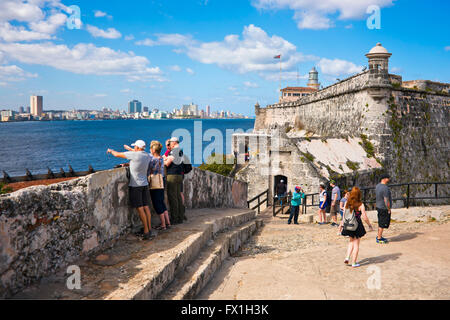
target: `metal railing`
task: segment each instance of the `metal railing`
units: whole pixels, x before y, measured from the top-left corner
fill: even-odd
[[[404,207],[409,208],[412,202],[416,200],[428,200],[449,199],[450,196],[444,195],[439,195],[438,190],[438,185],[446,185],[450,184],[450,182],[406,182],[408,183],[392,184],[387,185],[393,190],[400,187],[406,187],[406,191],[402,195],[401,197],[394,197],[392,201],[404,201]],[[411,197],[411,186],[418,186],[421,185],[434,185],[434,196],[421,196]],[[368,196],[371,191],[375,191],[375,187],[361,187],[362,196],[362,200],[365,205],[377,203],[374,196]],[[318,206],[318,202],[315,204],[314,198],[318,199],[319,193],[314,193],[312,194],[306,194],[303,203],[302,214],[306,213],[306,207]],[[307,201],[310,197],[311,203],[307,205]]]
[[[273,207],[272,205],[273,216],[275,216],[279,213],[285,213],[283,209],[287,207],[290,208],[290,205],[292,196],[289,192],[288,194],[280,198],[276,197],[273,198]],[[280,202],[281,202],[281,204],[277,204]]]
[[[26,168],[26,175],[22,176],[10,177],[7,172],[3,171],[3,179],[0,179],[0,182],[10,183],[41,180],[61,178],[70,177],[79,177],[88,175],[92,173],[96,172],[90,164],[87,171],[74,171],[72,167],[69,164],[69,171],[64,171],[63,168],[60,168],[60,172],[53,172],[49,167],[47,174],[33,174]]]
[[[247,201],[247,206],[252,210],[258,209],[258,214],[260,214],[260,208],[262,204],[266,203],[266,206],[268,206],[268,200],[269,196],[268,195],[269,191],[268,189],[251,199]],[[250,202],[251,204],[253,202],[257,200],[257,205],[252,208],[250,206]],[[266,196],[265,199],[261,200],[261,197],[265,195]]]

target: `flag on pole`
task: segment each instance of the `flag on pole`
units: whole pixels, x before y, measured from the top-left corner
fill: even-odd
[[[281,57],[281,55],[276,55],[278,56],[274,56],[274,59],[280,59]]]

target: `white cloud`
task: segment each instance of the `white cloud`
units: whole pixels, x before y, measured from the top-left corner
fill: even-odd
[[[0,3],[0,22],[10,21],[15,20],[21,22],[33,22],[43,20],[45,16],[44,12],[41,9],[42,1],[33,1],[9,0],[2,0]]]
[[[182,70],[180,66],[176,65],[174,65],[170,67],[170,70],[178,72]]]
[[[333,27],[334,23],[329,17],[338,13],[338,20],[357,19],[361,19],[365,17],[367,8],[371,5],[376,5],[380,7],[385,7],[393,5],[394,0],[319,0],[321,1],[313,0],[253,0],[252,5],[261,10],[278,10],[289,9],[294,11],[294,18],[297,22],[299,29],[327,29]]]
[[[103,93],[98,93],[93,95],[95,96],[93,97],[105,97],[108,95]]]
[[[445,49],[446,51],[450,51],[450,46],[446,46]]]
[[[125,93],[130,93],[131,91],[131,89],[127,89],[129,88],[120,90],[120,92]]]
[[[287,71],[295,69],[298,63],[310,60],[316,60],[317,58],[313,56],[306,56],[298,52],[296,46],[280,37],[275,35],[270,36],[262,29],[253,25],[245,26],[241,37],[238,35],[227,35],[223,41],[207,42],[202,43],[195,41],[191,42],[186,48],[186,54],[192,59],[207,64],[215,64],[222,68],[231,70],[242,74],[252,72],[256,72],[261,76],[266,78],[279,71],[280,65],[280,60],[274,58],[275,55],[281,54],[282,58],[281,63],[283,70]]]
[[[130,81],[145,81],[149,80],[166,81],[159,67],[149,67],[150,63],[146,57],[137,56],[132,52],[125,53],[120,51],[116,51],[107,47],[97,47],[92,44],[85,44],[81,43],[76,45],[71,48],[65,45],[58,45],[48,42],[46,43],[25,44],[21,43],[0,43],[0,53],[1,51],[7,60],[15,60],[23,63],[49,66],[54,68],[79,74],[110,75],[119,75],[124,76]]]
[[[107,14],[108,13],[99,10],[95,10],[94,12],[94,16],[98,18],[99,17],[107,17],[108,19],[112,19],[112,16]]]
[[[43,20],[35,22],[31,22],[29,25],[31,29],[32,30],[38,32],[50,34],[54,34],[57,30],[58,29],[65,24],[67,20],[67,16],[66,15],[61,13],[58,13],[51,16],[46,20],[45,21]]]
[[[21,68],[15,65],[11,65],[5,66],[0,65],[0,80],[1,80],[6,83],[7,82],[14,81],[22,81],[28,78],[36,78],[38,74],[33,74],[25,71]]]
[[[50,34],[32,31],[28,30],[22,26],[14,26],[7,22],[0,22],[0,39],[7,42],[23,41],[44,40],[48,40],[54,38]]]
[[[134,40],[134,36],[131,34],[126,36],[123,38],[127,41]]]
[[[194,74],[195,72],[190,68],[186,68],[186,72],[188,72],[190,74]]]
[[[260,86],[257,84],[249,81],[245,81],[244,84],[245,87],[250,88],[257,88]]]
[[[110,39],[116,39],[121,37],[122,36],[120,32],[113,28],[108,28],[107,30],[103,30],[91,25],[87,25],[87,30],[92,36],[97,38],[98,37]]]
[[[361,72],[363,68],[362,66],[358,66],[351,62],[343,60],[337,59],[329,60],[331,59],[322,58],[319,62],[317,66],[320,68],[322,73],[326,75],[337,76],[349,75]]]
[[[345,28],[346,29],[353,29],[353,24],[348,24],[350,25],[346,25]]]
[[[54,39],[54,35],[60,27],[66,23],[67,15],[59,11],[65,11],[68,9],[57,0],[32,0],[28,1],[16,0],[2,0],[0,3],[0,40],[9,42],[20,41],[24,41],[45,40]],[[47,6],[45,11],[41,10],[45,6]]]

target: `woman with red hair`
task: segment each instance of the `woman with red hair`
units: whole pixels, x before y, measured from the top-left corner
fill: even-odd
[[[360,240],[366,233],[363,223],[362,222],[362,217],[369,227],[372,232],[373,228],[367,216],[364,205],[361,200],[361,191],[358,187],[354,187],[351,191],[348,199],[345,205],[345,209],[350,209],[348,210],[354,211],[356,219],[358,223],[356,230],[352,231],[347,230],[343,229],[342,235],[349,236],[350,240],[348,247],[347,254],[344,263],[348,265],[351,255],[352,257],[352,267],[357,267],[361,266],[357,262],[357,257],[359,252],[359,248]],[[341,220],[341,224],[340,227],[343,228],[343,224],[344,220]]]

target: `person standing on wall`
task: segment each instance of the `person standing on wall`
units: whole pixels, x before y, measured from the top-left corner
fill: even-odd
[[[320,187],[319,202],[319,208],[318,212],[319,216],[319,220],[318,224],[321,225],[327,224],[326,223],[326,212],[325,212],[328,200],[326,189],[324,184],[320,184],[319,189]]]
[[[288,220],[288,224],[291,224],[292,218],[294,219],[294,224],[298,224],[299,208],[302,202],[302,199],[306,198],[305,197],[305,195],[300,186],[296,186],[294,192],[292,196],[291,205],[291,209],[290,216]]]
[[[174,224],[182,223],[185,218],[185,210],[182,199],[181,194],[181,186],[183,182],[183,152],[179,145],[179,141],[177,137],[172,137],[170,140],[170,151],[168,156],[164,158],[164,163],[167,168],[167,193],[169,205],[170,217],[171,222]]]
[[[340,206],[341,194],[340,189],[336,184],[334,180],[330,180],[330,184],[332,188],[331,199],[331,207],[330,212],[331,218],[333,222],[332,222],[331,226],[339,226],[337,222],[337,214],[340,210]]]
[[[286,198],[287,188],[287,187],[285,183],[284,184],[284,180],[279,180],[281,181],[277,184],[276,189],[277,196],[280,201],[280,205],[282,205],[283,199],[285,196]]]
[[[390,225],[391,218],[392,198],[390,189],[387,184],[389,183],[390,179],[389,174],[383,174],[380,178],[380,183],[377,185],[375,190],[376,194],[376,207],[378,215],[378,233],[376,238],[376,242],[383,244],[388,242],[388,240],[382,237],[384,229],[388,229]]]
[[[130,146],[134,147],[133,151],[124,152],[122,153],[109,149],[106,151],[116,157],[130,160],[130,165],[129,198],[131,207],[135,208],[137,211],[144,228],[144,239],[147,240],[155,236],[151,233],[151,215],[149,207],[150,198],[148,186],[147,170],[151,159],[149,155],[145,151],[145,142],[142,140],[138,140]],[[126,149],[131,150],[131,147],[125,146]]]

